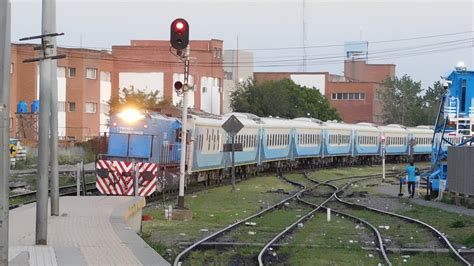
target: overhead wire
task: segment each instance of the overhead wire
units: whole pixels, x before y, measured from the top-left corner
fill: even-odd
[[[466,38],[464,39],[460,39],[442,42],[432,43],[420,45],[390,49],[376,50],[370,53],[370,59],[374,59],[379,55],[389,55],[393,53],[406,52],[412,51],[415,52],[418,50],[424,51],[428,48],[436,48],[447,47],[474,42],[474,38]],[[79,51],[70,50],[67,52],[70,58],[75,54],[78,56],[74,58],[86,58],[92,60],[96,59],[123,62],[142,62],[149,61],[154,64],[160,63],[163,64],[175,64],[179,62],[178,60],[174,61],[160,60],[143,59],[131,57],[121,57],[108,54],[99,56],[94,58]],[[240,61],[239,66],[245,66],[249,65],[254,66],[281,65],[285,66],[292,63],[301,62],[301,59],[281,60],[248,61]],[[343,61],[346,59],[344,55],[338,55],[334,56],[309,57],[305,60],[312,62],[325,62],[331,59],[340,59],[336,61],[339,62]],[[193,62],[193,65],[206,66],[212,66],[212,65],[225,67],[234,65],[234,62],[225,62],[217,59],[209,62]],[[34,56],[33,52],[31,55]]]

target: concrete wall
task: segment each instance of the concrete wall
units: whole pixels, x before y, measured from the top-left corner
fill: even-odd
[[[119,72],[119,90],[125,88],[129,89],[133,87],[135,90],[139,90],[143,91],[147,93],[158,91],[158,97],[163,99],[164,95],[164,76],[163,72],[149,72],[145,73],[125,72]]]
[[[290,79],[300,86],[304,86],[310,88],[314,88],[320,91],[320,92],[323,96],[325,94],[326,84],[326,74],[290,74]]]

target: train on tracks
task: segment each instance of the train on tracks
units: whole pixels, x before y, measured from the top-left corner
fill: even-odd
[[[221,125],[232,115],[236,116],[245,127],[235,136],[235,143],[242,143],[242,151],[235,154],[236,174],[243,176],[254,175],[271,168],[281,170],[303,167],[308,168],[379,163],[384,151],[387,161],[402,162],[410,159],[421,160],[428,160],[432,150],[433,129],[427,126],[409,127],[395,124],[380,126],[369,123],[346,124],[334,121],[323,121],[306,117],[291,119],[260,117],[246,113],[231,113],[221,116],[191,111],[188,120],[186,166],[186,184],[201,182],[218,183],[228,176],[231,163],[230,153],[223,151],[223,145],[231,141]],[[96,164],[96,182],[98,190],[103,194],[116,195],[134,195],[134,191],[138,189],[138,195],[148,196],[157,191],[177,187],[181,146],[181,122],[179,118],[167,116],[159,113],[128,109],[111,116],[109,130],[107,154],[99,154]],[[133,181],[136,176],[137,183]]]

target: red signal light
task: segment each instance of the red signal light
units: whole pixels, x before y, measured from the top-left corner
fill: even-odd
[[[175,28],[179,30],[182,30],[184,27],[184,23],[180,21],[179,21],[175,24]]]

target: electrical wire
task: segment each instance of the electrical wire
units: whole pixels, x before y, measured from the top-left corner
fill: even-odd
[[[472,43],[474,39],[472,38],[461,39],[411,46],[400,47],[389,49],[376,50],[370,53],[370,60],[393,59],[401,57],[422,55],[428,53],[444,52],[450,49],[463,49],[471,46],[459,46],[462,44]],[[151,65],[156,66],[156,64],[173,65],[177,65],[179,60],[174,61],[158,60],[144,59],[129,57],[114,56],[113,54],[105,53],[94,50],[89,53],[98,53],[100,56],[90,56],[90,54],[85,54],[81,51],[73,50],[67,50],[67,54],[69,58],[93,60],[112,61],[116,63],[120,63],[124,62],[146,65]],[[220,59],[213,60],[209,62],[191,62],[193,66],[214,67],[228,67],[232,66],[243,67],[249,66],[258,67],[273,67],[300,66],[302,58],[297,59],[283,60],[243,61],[239,61],[238,66],[233,62],[224,62]],[[344,62],[347,58],[343,55],[339,55],[333,56],[327,56],[313,57],[305,58],[309,65],[316,65],[338,63]],[[34,51],[26,52],[20,50],[19,53],[31,56],[39,56]],[[446,49],[439,50],[439,48],[450,48]],[[422,39],[427,37],[418,37]]]

